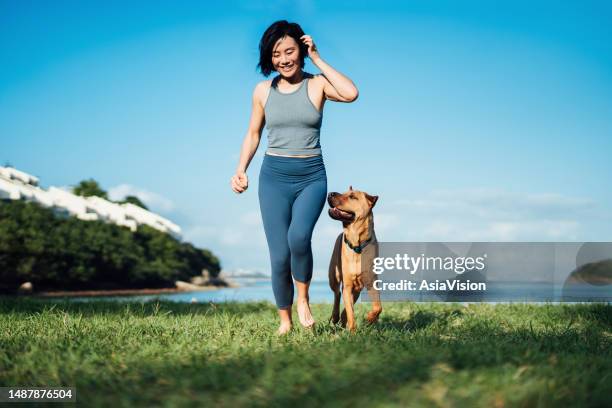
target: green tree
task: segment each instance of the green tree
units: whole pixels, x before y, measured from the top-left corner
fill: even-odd
[[[148,210],[148,208],[137,196],[129,195],[124,198],[125,199],[119,202],[122,203],[130,203],[140,207],[146,210]]]
[[[187,242],[181,242],[169,235],[148,226],[140,226],[135,233],[126,228],[100,221],[85,221],[72,217],[59,217],[51,210],[32,202],[0,200],[0,290],[11,291],[26,280],[32,282],[37,290],[46,289],[95,289],[118,288],[172,287],[175,280],[187,280],[191,277],[200,274],[203,268],[207,269],[216,277],[221,269],[219,259],[207,249],[200,249]]]
[[[73,188],[72,192],[77,195],[84,196],[97,196],[105,199],[109,199],[108,198],[107,192],[101,188],[97,181],[96,182],[94,179],[82,180],[78,185]]]

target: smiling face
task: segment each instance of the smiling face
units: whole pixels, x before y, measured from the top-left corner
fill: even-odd
[[[328,211],[331,218],[342,221],[345,223],[350,223],[360,219],[363,219],[368,217],[378,198],[378,196],[372,196],[364,192],[355,190],[350,186],[348,191],[342,194],[334,192],[328,194],[328,203],[331,207]]]
[[[277,41],[273,49],[272,56],[272,64],[275,70],[281,75],[286,78],[292,77],[297,71],[301,69],[300,53],[300,49],[298,44],[293,37],[287,35]]]

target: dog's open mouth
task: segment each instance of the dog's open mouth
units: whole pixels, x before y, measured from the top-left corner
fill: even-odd
[[[336,207],[333,207],[328,210],[328,212],[331,218],[342,221],[353,221],[355,217],[355,215],[353,212],[347,211],[342,210]]]

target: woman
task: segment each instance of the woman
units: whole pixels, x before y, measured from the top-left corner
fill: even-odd
[[[319,140],[324,101],[354,102],[359,92],[351,80],[334,69],[322,59],[311,37],[305,34],[299,25],[282,20],[274,23],[264,32],[259,45],[260,55],[259,67],[263,75],[267,77],[275,70],[278,74],[274,79],[260,82],[255,87],[252,99],[252,112],[248,130],[243,142],[236,174],[230,179],[233,192],[242,193],[248,188],[247,168],[258,147],[264,123],[268,131],[268,145],[259,176],[259,199],[261,214],[269,250],[272,273],[272,285],[280,319],[278,334],[286,334],[292,328],[292,308],[294,291],[292,274],[298,288],[297,311],[300,323],[305,327],[313,327],[314,321],[309,306],[308,291],[312,273],[311,235],[325,203],[327,191],[327,178]],[[306,55],[319,68],[322,74],[312,75],[302,71]]]

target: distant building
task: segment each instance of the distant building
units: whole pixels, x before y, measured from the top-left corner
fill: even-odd
[[[21,200],[35,202],[54,211],[59,214],[74,216],[82,220],[99,220],[130,228],[134,232],[139,225],[147,225],[158,230],[169,234],[178,239],[181,237],[181,230],[179,226],[159,215],[130,203],[118,204],[96,196],[85,197],[76,195],[70,192],[54,187],[44,190],[38,187],[39,180],[35,177],[11,167],[0,167],[0,199]]]

